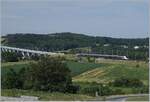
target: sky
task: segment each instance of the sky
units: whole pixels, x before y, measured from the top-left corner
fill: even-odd
[[[149,19],[148,20],[149,16],[148,9],[149,11],[149,5],[148,0],[2,0],[1,5],[1,18],[2,24],[1,22],[2,35],[10,34],[15,33],[31,33],[44,34],[60,32],[70,32],[90,35],[95,36],[101,36],[121,38],[141,38],[148,37]]]

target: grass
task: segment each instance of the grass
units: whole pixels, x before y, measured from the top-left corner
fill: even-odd
[[[72,73],[72,76],[78,75],[86,71],[99,67],[105,66],[105,64],[99,64],[91,63],[85,62],[87,63],[82,63],[70,61],[68,61],[67,64]],[[26,67],[29,63],[31,61],[26,61],[24,62],[14,62],[2,63],[2,75],[3,75],[8,72],[9,69],[12,68],[16,70],[17,71],[21,69],[22,68]]]
[[[87,100],[93,100],[94,98],[95,97],[80,94],[76,94],[64,93],[60,93],[56,92],[52,93],[40,91],[25,90],[13,89],[2,89],[1,92],[2,90],[1,95],[4,96],[11,96],[15,97],[23,95],[30,96],[34,96],[39,97],[39,100],[46,101],[72,101],[77,100],[75,101],[80,100],[78,101]]]
[[[100,62],[98,63],[90,63],[86,62],[82,63],[72,61],[68,61],[67,64],[70,69],[71,69],[73,77],[73,82],[78,84],[81,85],[85,86],[87,84],[81,84],[84,83],[89,82],[106,83],[122,76],[125,76],[131,78],[137,78],[143,81],[145,85],[148,85],[149,72],[148,63],[147,63],[140,61],[139,62],[135,61],[128,61],[110,60],[100,60]],[[2,95],[7,96],[27,95],[38,96],[40,97],[40,100],[85,100],[85,99],[89,100],[93,98],[93,97],[88,96],[79,94],[73,94],[55,93],[51,93],[38,91],[38,92],[26,90],[3,90],[2,88]],[[26,67],[30,61],[26,61],[22,62],[14,62],[2,63],[2,67],[1,69],[2,75],[6,75],[5,74],[10,68],[14,68],[17,71],[24,67]],[[132,88],[121,88],[121,90],[125,93],[129,93],[127,94],[133,93],[132,90],[133,92]],[[113,87],[113,89],[118,88],[120,87]],[[138,100],[142,99],[143,101],[142,97]],[[129,97],[129,100],[132,100],[132,98],[130,99]],[[133,99],[134,101],[134,96]]]
[[[149,72],[148,63],[143,62],[127,61],[103,61],[99,63],[102,64],[109,64],[109,66],[102,66],[102,67],[89,70],[81,74],[74,77],[73,76],[73,81],[76,82],[97,82],[99,83],[104,82],[102,83],[108,82],[120,77],[124,76],[130,78],[137,78],[141,80],[147,85],[148,83]],[[138,67],[137,68],[137,63],[140,66]]]
[[[141,101],[139,102],[143,101],[147,101],[148,102],[149,100],[149,96],[148,95],[146,96],[138,96],[132,97],[128,97],[126,101]]]
[[[103,67],[108,65],[106,64],[98,64],[94,63],[82,62],[83,63],[70,61],[68,62],[67,63],[67,64],[72,73],[73,77],[74,76],[78,75],[86,71],[94,69],[100,67],[98,68]]]
[[[29,63],[29,61],[23,61],[19,62],[13,62],[1,63],[1,74],[2,76],[6,74],[11,68],[14,69],[16,70],[14,71],[18,71],[23,68],[27,67],[27,66]]]
[[[97,83],[104,82],[108,82],[120,77],[123,76],[131,78],[138,78],[141,80],[146,84],[148,84],[149,70],[148,65],[149,64],[141,61],[139,62],[132,61],[128,61],[110,60],[102,60],[98,63],[80,62],[68,61],[67,64],[72,73],[74,83],[79,81],[84,82],[99,82]],[[1,68],[2,75],[3,75],[8,72],[9,69],[12,68],[13,68],[18,71],[20,69],[27,66],[30,61],[23,61],[21,62],[14,62],[2,63],[2,70]],[[138,68],[137,66],[138,64]]]
[[[72,73],[74,83],[75,82],[99,82],[97,83],[105,82],[103,83],[111,81],[122,76],[125,76],[131,78],[138,78],[143,81],[147,86],[148,82],[149,72],[148,66],[148,63],[147,63],[140,61],[139,62],[133,61],[128,61],[110,60],[102,60],[98,63],[93,63],[85,62],[79,63],[81,62],[68,61],[67,64]],[[3,75],[8,72],[9,69],[12,68],[13,68],[18,71],[20,69],[27,66],[30,61],[23,61],[21,62],[14,62],[2,63],[2,70],[1,68],[2,75]],[[138,64],[138,68],[137,66]]]

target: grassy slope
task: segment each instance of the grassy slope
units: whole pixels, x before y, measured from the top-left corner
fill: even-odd
[[[66,101],[81,100],[92,100],[95,98],[90,96],[80,94],[76,94],[62,93],[57,93],[59,92],[52,93],[40,91],[23,90],[15,89],[2,89],[1,95],[4,96],[19,96],[23,95],[30,96],[36,96],[40,98],[40,100],[46,101],[50,100],[53,101],[53,100],[57,101],[61,100],[62,101]]]
[[[105,64],[101,64],[89,63],[81,63],[69,61],[68,63],[67,61],[67,64],[71,71],[73,76],[78,75],[82,73],[91,69],[93,69],[99,67],[105,66]],[[6,73],[10,68],[16,68],[14,69],[18,70],[22,68],[27,66],[29,62],[30,61],[25,61],[27,62],[16,62],[2,63],[2,75]]]
[[[89,82],[97,81],[95,82],[108,82],[113,80],[122,76],[125,76],[131,78],[138,78],[142,80],[145,84],[148,84],[148,76],[149,74],[148,63],[142,62],[126,61],[115,61],[109,60],[111,61],[102,61],[99,63],[105,64],[103,63],[108,64],[108,63],[111,65],[107,66],[104,66],[100,68],[93,69],[89,71],[87,71],[79,75],[74,77],[73,80],[76,82],[80,81],[84,82],[88,81]],[[137,64],[139,64],[139,67],[136,67]]]
[[[92,82],[90,81],[103,82],[107,82],[119,77],[124,76],[132,78],[138,78],[142,80],[146,85],[148,82],[148,73],[149,75],[148,63],[143,62],[125,61],[106,60],[105,60],[101,60],[99,64],[91,63],[86,63],[88,62],[83,63],[75,62],[70,61],[68,62],[67,63],[72,72],[72,75],[76,77],[73,77],[73,81],[77,82],[80,81],[84,82],[87,81]],[[2,63],[2,75],[3,75],[7,72],[9,68],[14,68],[18,70],[23,67],[27,66],[28,61],[26,62],[16,62],[6,63]],[[139,64],[139,67],[136,67],[137,64]]]
[[[28,64],[30,61],[23,61],[19,62],[13,62],[1,63],[1,75],[5,75],[9,70],[11,68],[15,69],[17,71],[21,69],[21,68],[25,68]]]
[[[67,62],[68,66],[72,72],[72,75],[75,76],[80,74],[86,71],[100,67],[98,68],[100,68],[108,65],[104,64],[99,64],[84,62],[85,63],[73,62],[68,62],[68,64]]]

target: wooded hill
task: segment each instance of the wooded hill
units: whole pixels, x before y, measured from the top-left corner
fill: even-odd
[[[148,57],[148,53],[149,39],[147,38],[139,38],[135,39],[119,38],[104,37],[94,36],[89,36],[81,34],[72,33],[68,32],[65,32],[63,33],[44,34],[24,34],[20,33],[14,34],[9,34],[7,35],[2,37],[3,40],[1,41],[3,45],[15,47],[31,49],[37,50],[50,51],[60,51],[65,50],[78,48],[89,47],[91,48],[91,54],[92,52],[97,53],[102,53],[104,52],[108,54],[112,54],[112,50],[113,50],[113,54],[118,54],[117,50],[118,51],[120,51],[119,54],[122,55],[133,55],[134,58],[143,59],[146,57],[142,58],[142,56],[146,56]],[[136,46],[140,47],[139,48],[135,50],[134,47]],[[74,51],[75,53],[80,51]],[[131,52],[133,53],[135,54],[131,54]],[[140,56],[139,58],[137,57]]]

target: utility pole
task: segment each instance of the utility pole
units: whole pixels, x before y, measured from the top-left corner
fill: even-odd
[[[136,52],[135,54],[135,58],[134,58],[136,62]]]

